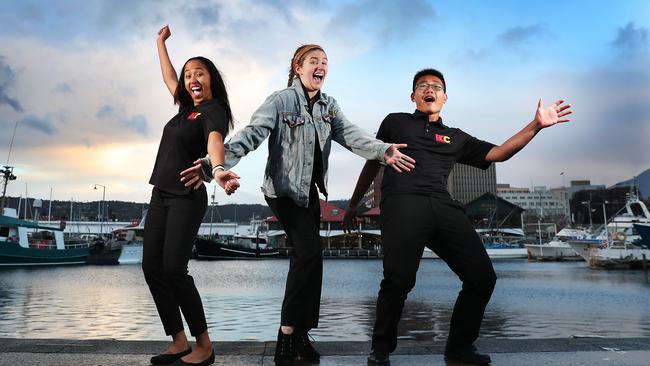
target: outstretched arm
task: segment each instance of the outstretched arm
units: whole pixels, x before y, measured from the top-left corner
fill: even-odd
[[[564,100],[559,100],[547,107],[544,107],[542,99],[540,99],[537,108],[534,120],[527,125],[520,131],[511,137],[499,146],[492,147],[484,159],[489,162],[499,162],[507,160],[513,156],[527,145],[538,132],[545,128],[556,124],[570,121],[570,119],[565,117],[572,113],[570,104],[564,104]]]
[[[178,84],[178,79],[175,73],[173,66],[169,57],[165,42],[171,35],[170,28],[166,25],[158,31],[157,46],[159,58],[163,79],[168,89],[173,96],[175,96],[175,92]]]
[[[363,196],[367,191],[370,185],[380,168],[380,163],[375,160],[367,160],[360,174],[353,194],[346,211],[343,223],[343,227],[344,231],[349,232],[356,228],[355,221],[356,223],[356,211]]]

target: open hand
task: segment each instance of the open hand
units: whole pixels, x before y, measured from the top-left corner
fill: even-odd
[[[180,181],[187,187],[193,186],[194,191],[199,188],[203,182],[203,179],[201,167],[200,160],[195,160],[193,166],[185,170],[180,173],[181,176]]]
[[[384,157],[385,163],[390,166],[398,172],[406,171],[408,172],[414,168],[415,160],[408,156],[400,152],[399,149],[406,148],[408,144],[392,144],[389,149],[385,152]]]
[[[547,107],[544,107],[542,99],[540,97],[538,104],[535,116],[535,120],[539,128],[545,128],[553,125],[559,123],[567,122],[571,120],[565,117],[574,112],[569,109],[572,105],[563,103],[566,102],[562,99],[558,100],[554,103]]]

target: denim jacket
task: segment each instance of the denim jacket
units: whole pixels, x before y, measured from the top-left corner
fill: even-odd
[[[373,138],[370,134],[348,121],[334,98],[323,93],[313,107],[312,116],[307,109],[307,100],[299,78],[295,76],[291,87],[272,93],[254,113],[249,124],[235,134],[225,145],[225,169],[228,170],[236,165],[243,156],[256,149],[269,136],[268,147],[269,151],[262,188],[263,195],[271,198],[282,197],[290,197],[298,206],[308,207],[310,186],[314,164],[314,143],[318,143],[322,153],[323,180],[327,191],[328,158],[333,140],[352,152],[368,160],[383,160],[384,153],[391,145]],[[208,178],[212,177],[209,158],[202,159],[203,172]]]

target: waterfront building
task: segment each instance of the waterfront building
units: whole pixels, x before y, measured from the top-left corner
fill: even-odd
[[[537,186],[532,189],[516,187],[512,187],[508,184],[500,184],[497,188],[497,195],[501,198],[518,206],[526,210],[528,214],[534,213],[539,217],[570,217],[569,208],[568,191],[564,188],[555,188],[550,190],[543,186]]]
[[[568,195],[569,199],[573,198],[573,197],[576,192],[588,190],[602,190],[606,189],[606,185],[595,185],[591,184],[590,180],[572,180],[568,189]]]
[[[484,170],[462,164],[455,164],[448,178],[447,188],[452,197],[461,203],[466,204],[486,193],[496,194],[496,171],[495,164],[491,164],[487,170]],[[382,167],[373,181],[369,189],[362,200],[362,204],[369,208],[372,207],[378,207],[381,200],[381,182],[383,177],[384,167]]]
[[[489,168],[485,170],[480,169],[466,165],[456,163],[449,176],[447,188],[453,198],[461,203],[466,204],[481,196],[486,193],[497,194],[496,171],[495,164],[491,164]]]

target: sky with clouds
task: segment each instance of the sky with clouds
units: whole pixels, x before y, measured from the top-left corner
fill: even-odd
[[[415,109],[409,97],[413,73],[425,67],[436,67],[445,74],[449,98],[442,115],[446,123],[492,143],[502,143],[532,119],[538,97],[549,103],[563,97],[575,107],[572,122],[544,130],[522,151],[511,160],[497,165],[497,182],[523,187],[535,185],[560,186],[564,179],[590,179],[593,183],[610,185],[650,169],[650,1],[555,1],[533,2],[511,1],[303,1],[151,1],[50,1],[12,0],[0,3],[0,123],[0,163],[14,166],[18,180],[11,182],[6,193],[12,196],[24,195],[26,183],[30,197],[47,198],[52,187],[54,199],[90,201],[100,199],[101,193],[92,189],[94,183],[105,185],[107,199],[148,202],[151,188],[148,184],[163,126],[177,111],[162,80],[155,47],[156,33],[162,25],[169,24],[173,35],[167,43],[174,66],[179,69],[187,58],[202,54],[215,62],[225,77],[238,130],[247,124],[252,113],[270,93],[285,87],[289,60],[297,45],[317,42],[325,48],[331,64],[323,90],[336,98],[350,120],[374,134],[385,114]],[[259,189],[267,155],[265,144],[232,169],[242,176],[240,189],[235,196],[216,195],[220,203],[264,203]],[[350,196],[364,160],[337,146],[330,156],[330,199],[344,199]],[[11,155],[8,149],[17,123]]]

